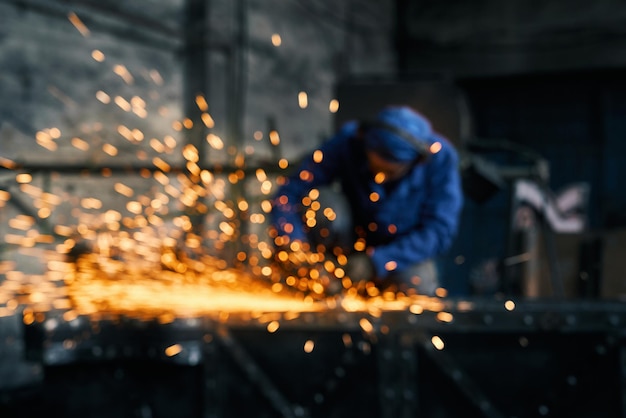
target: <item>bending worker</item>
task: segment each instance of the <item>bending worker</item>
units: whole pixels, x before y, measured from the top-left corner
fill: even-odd
[[[462,205],[462,193],[458,168],[458,156],[452,144],[433,131],[427,119],[409,107],[391,106],[382,109],[372,121],[352,121],[343,125],[336,134],[308,156],[278,190],[273,203],[272,222],[279,236],[286,238],[285,242],[301,241],[316,249],[319,242],[324,242],[330,254],[339,246],[347,257],[346,274],[354,281],[373,281],[381,288],[428,295],[433,295],[439,284],[434,259],[449,248],[456,234]],[[336,223],[324,225],[326,232],[320,236],[320,224],[311,231],[305,225],[303,200],[313,189],[322,190],[333,184],[339,184],[341,195],[331,198],[330,207],[338,206]],[[341,196],[345,197],[346,209],[341,213]]]

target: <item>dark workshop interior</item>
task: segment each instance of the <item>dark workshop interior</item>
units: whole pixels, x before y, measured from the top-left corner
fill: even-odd
[[[0,0],[0,251],[0,417],[88,418],[410,418],[626,417],[626,184],[626,53],[626,4],[611,0],[496,1],[372,0],[142,0]],[[387,105],[407,105],[420,112],[456,151],[463,198],[458,230],[450,247],[434,258],[441,285],[433,295],[388,291],[345,275],[341,254],[336,264],[319,253],[281,255],[270,224],[274,194],[303,159],[348,122],[369,120]],[[276,265],[288,259],[312,264],[309,270],[291,276]],[[304,206],[318,203],[310,192]]]

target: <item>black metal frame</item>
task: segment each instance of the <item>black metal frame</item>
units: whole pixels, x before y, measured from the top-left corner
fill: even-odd
[[[462,407],[467,417],[497,418],[536,412],[537,416],[557,416],[577,408],[581,417],[588,417],[593,396],[602,398],[594,411],[608,417],[626,417],[626,346],[625,341],[626,305],[605,301],[588,302],[518,301],[513,311],[506,310],[504,301],[476,300],[471,301],[445,301],[444,309],[452,318],[443,318],[436,312],[383,311],[379,314],[340,311],[304,312],[293,320],[278,312],[268,316],[279,320],[281,328],[273,334],[266,330],[267,323],[250,317],[248,313],[231,313],[226,320],[218,314],[160,324],[156,321],[126,317],[103,320],[81,317],[66,323],[59,314],[47,313],[47,319],[25,327],[27,358],[42,365],[44,372],[43,387],[64,382],[46,382],[46,371],[78,364],[91,365],[149,361],[156,368],[161,364],[200,367],[202,371],[202,417],[231,417],[257,408],[260,416],[293,417],[335,417],[354,409],[361,416],[392,417],[444,416],[455,416]],[[316,341],[316,346],[310,355],[301,346],[307,338]],[[181,352],[169,358],[165,349],[177,343]],[[437,335],[447,344],[441,351],[430,341]],[[371,330],[362,329],[359,322],[365,318],[373,325]],[[506,393],[514,385],[520,385],[520,393]],[[525,397],[528,405],[516,404]]]

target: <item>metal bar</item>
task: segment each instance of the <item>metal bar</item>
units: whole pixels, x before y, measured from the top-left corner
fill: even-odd
[[[54,232],[54,229],[48,220],[40,218],[32,209],[32,208],[24,203],[20,200],[13,194],[8,201],[8,203],[17,208],[20,212],[33,218],[37,220],[37,224],[41,227],[43,233],[59,238],[60,236]],[[66,237],[61,237],[64,239]]]
[[[418,393],[415,383],[417,379],[417,357],[411,350],[412,346],[401,343],[402,335],[393,334],[380,339],[377,345],[378,355],[379,386],[381,418],[414,418],[418,416]]]
[[[185,117],[192,121],[192,127],[185,131],[186,143],[195,147],[198,152],[198,165],[206,165],[206,136],[208,130],[203,121],[202,115],[205,111],[198,102],[199,97],[207,98],[208,84],[207,80],[210,76],[205,52],[199,44],[205,35],[205,29],[208,11],[207,2],[203,0],[186,0],[185,5],[185,19],[183,61],[184,84],[183,89],[183,109]],[[197,234],[205,222],[205,216],[199,214],[191,216],[191,222]],[[193,176],[195,182],[201,182],[197,176]]]
[[[121,164],[87,166],[79,164],[26,163],[27,162],[15,162],[15,167],[10,171],[41,172],[52,172],[62,174],[96,174],[100,175],[104,172],[128,174],[137,174],[142,171],[155,172],[163,171],[154,165],[119,165]],[[201,170],[207,170],[216,173],[232,173],[242,169],[245,174],[254,174],[259,167],[269,173],[278,173],[282,171],[277,164],[269,162],[261,162],[252,166],[245,166],[241,167],[231,164],[223,164],[199,165]],[[187,168],[183,166],[172,166],[170,172],[175,173],[188,172]],[[4,170],[9,170],[0,166],[0,173]]]
[[[133,42],[163,50],[177,51],[181,43],[176,41],[179,36],[176,30],[165,26],[156,21],[149,20],[144,17],[137,20],[138,16],[127,14],[109,7],[100,6],[98,12],[106,11],[110,14],[128,21],[129,25],[121,27],[100,21],[93,15],[81,14],[81,19],[90,29],[110,33],[129,42]],[[53,18],[67,20],[67,16],[72,5],[65,5],[58,2],[44,3],[31,0],[0,0],[0,2],[19,8]],[[90,3],[91,7],[95,3]]]
[[[227,95],[228,103],[228,132],[230,139],[240,151],[243,144],[243,120],[245,108],[246,80],[247,76],[246,61],[248,43],[247,24],[247,0],[236,0],[235,5],[235,27],[234,42],[235,50],[228,57],[229,67],[227,77],[229,91]],[[241,239],[235,239],[228,244],[226,251],[228,259],[235,260],[235,254],[242,250]],[[243,182],[238,182],[230,188],[235,199],[249,200]],[[242,213],[238,213],[237,219],[239,220],[238,235],[243,236],[249,233],[250,226]],[[239,211],[238,206],[234,209]]]
[[[257,385],[262,394],[269,400],[271,405],[279,412],[281,417],[287,418],[306,417],[305,411],[291,404],[275,386],[269,377],[263,372],[240,344],[234,338],[225,326],[220,326],[217,331],[216,335],[219,341],[227,350],[231,354],[233,359],[246,375],[251,382]]]
[[[491,401],[483,392],[462,370],[452,357],[445,352],[437,350],[432,343],[430,338],[423,332],[416,332],[417,342],[422,346],[423,350],[430,359],[451,379],[465,396],[471,402],[483,413],[485,418],[505,418],[505,415],[500,412]]]
[[[545,219],[542,215],[541,220],[541,227],[549,263],[550,275],[550,280],[554,296],[559,299],[564,299],[565,295],[563,280],[559,263],[554,233]]]
[[[203,338],[203,360],[202,364],[203,376],[203,403],[202,414],[203,418],[218,418],[224,415],[224,406],[220,399],[223,399],[222,393],[222,387],[217,383],[220,381],[221,371],[218,352],[213,334],[206,334]]]
[[[626,418],[626,347],[622,343],[619,348],[620,375],[620,406],[621,408],[620,415],[622,418]]]
[[[139,27],[166,37],[180,37],[181,33],[178,29],[165,25],[161,21],[148,18],[146,14],[141,14],[133,13],[112,7],[110,2],[105,2],[89,0],[60,0],[56,3],[59,3],[70,6],[83,6],[94,10],[101,14],[107,14],[124,21],[130,25],[135,27]]]

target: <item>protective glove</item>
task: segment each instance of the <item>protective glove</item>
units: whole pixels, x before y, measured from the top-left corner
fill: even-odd
[[[346,275],[354,282],[370,281],[375,278],[375,269],[370,257],[365,252],[357,252],[359,253],[354,253],[348,256],[348,260],[345,267]]]

